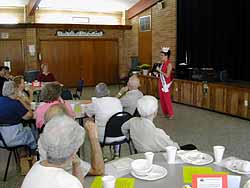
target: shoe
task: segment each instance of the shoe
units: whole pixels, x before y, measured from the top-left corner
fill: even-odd
[[[169,120],[173,120],[174,119],[174,115],[168,117]]]
[[[107,157],[105,155],[103,158],[104,163],[109,161]]]
[[[115,154],[113,158],[115,160],[119,159],[119,157],[120,159],[119,154]]]

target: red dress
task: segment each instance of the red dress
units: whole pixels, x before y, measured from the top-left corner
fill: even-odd
[[[40,73],[37,78],[38,81],[43,82],[51,82],[56,81],[56,80],[53,74],[52,73],[48,73],[48,75],[46,75],[42,73]]]
[[[160,100],[162,111],[164,115],[169,115],[169,117],[170,117],[174,116],[173,105],[172,107],[171,96],[171,92],[170,90],[167,92],[162,91],[163,85],[161,79],[159,79],[158,82],[158,88],[160,99]],[[162,66],[162,72],[167,73],[167,69],[170,62],[170,60],[166,60]],[[167,84],[169,84],[173,79],[172,72],[169,77],[164,76],[165,79]]]

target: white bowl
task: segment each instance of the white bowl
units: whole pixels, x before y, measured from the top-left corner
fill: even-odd
[[[147,175],[148,172],[151,171],[152,167],[152,165],[150,165],[150,163],[145,159],[136,159],[138,160],[134,160],[131,164],[131,167],[133,171],[134,172],[138,175],[140,176]]]

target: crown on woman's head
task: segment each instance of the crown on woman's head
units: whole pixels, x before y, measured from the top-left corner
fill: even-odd
[[[170,49],[170,47],[162,47],[161,51],[167,53]]]

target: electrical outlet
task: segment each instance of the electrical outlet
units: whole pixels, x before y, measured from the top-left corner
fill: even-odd
[[[247,107],[248,105],[248,100],[244,100],[244,106]]]

